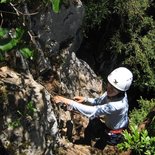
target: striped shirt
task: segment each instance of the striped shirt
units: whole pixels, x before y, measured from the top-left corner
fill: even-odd
[[[126,127],[128,123],[128,107],[129,109],[127,95],[125,92],[125,96],[122,98],[118,100],[114,101],[108,101],[107,93],[106,91],[103,95],[97,98],[88,98],[87,100],[90,104],[91,105],[86,105],[78,103],[74,101],[71,101],[70,104],[70,108],[77,111],[91,119],[102,116],[104,116],[106,126],[111,129],[118,129]]]

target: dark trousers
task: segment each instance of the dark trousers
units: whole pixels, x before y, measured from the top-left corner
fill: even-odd
[[[115,145],[121,142],[122,142],[123,138],[122,134],[118,134],[108,135],[108,134],[110,130],[110,129],[106,127],[106,126],[100,119],[96,118],[92,120],[91,119],[86,129],[85,130],[84,134],[84,138],[87,143],[87,144],[91,144],[91,140],[93,140],[97,139],[95,146],[96,147],[102,149],[108,144],[113,145]]]
[[[101,119],[96,118],[92,120],[91,119],[88,125],[85,130],[84,135],[85,140],[89,143],[91,143],[91,140],[99,139],[97,140],[102,141],[102,143],[106,143],[106,142],[109,138],[108,134],[107,133],[107,129],[108,129],[104,123],[99,120]]]

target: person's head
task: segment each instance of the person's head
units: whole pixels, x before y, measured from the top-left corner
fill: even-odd
[[[108,79],[107,90],[107,94],[110,98],[111,97],[118,95],[120,93],[127,91],[130,87],[132,83],[133,77],[133,76],[132,72],[128,69],[124,67],[121,67],[117,68],[114,70],[109,74],[107,79]]]

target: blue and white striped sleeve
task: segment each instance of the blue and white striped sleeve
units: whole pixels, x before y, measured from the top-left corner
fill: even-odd
[[[97,107],[95,106],[91,106],[78,103],[74,101],[71,101],[69,107],[70,110],[73,110],[71,109],[78,111],[82,114],[89,118],[96,113],[97,109]]]
[[[92,105],[100,105],[107,94],[106,95],[106,91],[103,95],[97,98],[86,98],[86,102],[90,103]]]
[[[82,114],[89,118],[91,118],[100,117],[98,116],[109,114],[114,110],[113,107],[108,104],[101,105],[95,106],[91,106],[78,103],[74,101],[71,101],[69,107],[70,110],[73,110],[71,109],[78,111]]]

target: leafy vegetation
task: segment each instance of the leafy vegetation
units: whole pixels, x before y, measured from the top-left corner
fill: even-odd
[[[53,11],[56,13],[58,13],[60,9],[60,4],[61,0],[49,0],[51,2]],[[18,0],[0,0],[0,3],[5,3],[14,2],[18,3],[16,2],[20,2],[20,0],[16,1]],[[47,4],[48,0],[47,0],[45,0]]]
[[[123,134],[124,136],[124,143],[121,143],[117,145],[119,149],[124,151],[128,150],[132,150],[133,152],[133,154],[138,155],[153,155],[155,151],[155,137],[150,137],[148,134],[147,130],[142,130],[140,133],[137,126],[131,126],[131,130],[130,134],[126,129]]]
[[[50,0],[52,4],[53,11],[56,13],[58,13],[60,9],[60,0]]]
[[[29,101],[31,102],[26,103],[24,111],[18,110],[17,111],[18,117],[15,119],[14,120],[10,120],[9,124],[8,122],[8,127],[10,127],[14,129],[21,126],[22,125],[22,121],[24,120],[28,120],[26,119],[28,118],[32,120],[34,118],[34,114],[38,111],[37,110],[33,102],[34,101]]]
[[[28,59],[28,58],[33,59],[34,55],[32,51],[28,48],[24,48],[20,49],[21,52],[24,57]]]
[[[86,3],[85,7],[86,11],[86,15],[84,21],[85,19],[84,25],[85,23],[84,27],[86,32],[87,32],[93,29],[93,28],[98,29],[99,29],[103,26],[102,23],[103,21],[107,16],[110,12],[109,11],[109,7],[110,3],[109,2],[111,1],[106,0],[102,0],[98,1],[90,0],[90,1]]]
[[[86,31],[84,32],[98,31],[97,27],[98,28],[102,29],[102,36],[99,32],[100,37],[103,36],[105,37],[103,49],[99,50],[103,51],[102,56],[105,59],[109,59],[111,53],[117,57],[117,61],[114,67],[122,65],[128,66],[134,74],[134,86],[140,93],[144,92],[148,94],[155,90],[155,43],[154,45],[155,39],[155,24],[153,11],[151,11],[155,9],[155,2],[148,0],[119,0],[111,1],[103,0],[101,1],[86,1],[86,8],[85,25],[88,25],[85,27]]]
[[[21,53],[24,57],[28,59],[28,58],[33,59],[33,52],[28,48],[22,48],[20,49],[20,44],[22,44],[22,39],[24,32],[25,31],[19,28],[13,29],[12,29],[0,28],[0,59],[1,61],[5,60],[4,55],[5,55],[4,53],[14,49],[14,48],[18,49],[19,47],[19,49],[21,52]]]
[[[114,35],[111,41],[111,44],[113,48],[120,56],[124,56],[124,58],[122,58],[122,64],[126,64],[132,68],[136,82],[134,84],[140,91],[145,90],[149,90],[147,91],[154,89],[155,85],[155,70],[154,65],[155,59],[154,55],[155,51],[155,23],[151,15],[150,17],[146,12],[148,8],[149,10],[150,4],[148,0],[141,1],[137,1],[133,0],[131,1],[126,2],[128,3],[123,3],[121,4],[125,6],[120,10],[124,12],[123,13],[124,17],[121,17],[123,21],[121,24],[120,30],[118,30],[117,35]],[[127,16],[127,19],[123,18]]]
[[[146,129],[141,131],[138,128],[139,125],[144,121],[148,114],[155,106],[155,100],[153,99],[149,101],[142,98],[139,100],[138,100],[140,107],[139,109],[133,109],[130,113],[130,131],[125,130],[123,134],[124,138],[124,141],[116,146],[122,151],[132,150],[134,155],[140,155],[144,154],[146,155],[150,155],[154,154],[155,150],[155,137],[154,133],[155,127],[154,121],[155,119],[155,115],[154,117],[151,124],[148,128],[146,131]]]
[[[139,109],[135,108],[131,111],[129,116],[130,118],[130,124],[133,126],[138,125],[143,122],[147,115],[155,106],[155,99],[147,100],[145,100],[142,98],[138,100],[139,105],[140,107]]]
[[[33,101],[29,101],[31,102],[28,102],[26,108],[28,116],[29,115],[33,116],[34,114],[37,110],[35,106],[34,105]]]
[[[17,120],[9,122],[8,124],[8,128],[9,126],[10,128],[14,129],[21,126],[21,123],[19,117]]]
[[[17,46],[17,45],[20,41],[23,34],[23,31],[22,30],[18,28],[14,29],[11,29],[10,31],[6,29],[0,28],[1,39],[0,46],[0,51],[2,51],[6,52],[10,50],[16,46]]]

